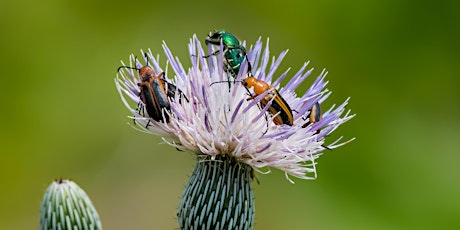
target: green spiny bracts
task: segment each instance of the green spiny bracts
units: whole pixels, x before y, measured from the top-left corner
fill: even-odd
[[[219,156],[214,159],[199,157],[197,164],[183,192],[177,215],[180,229],[231,229],[248,230],[253,228],[255,207],[254,206],[254,197],[251,183],[253,176],[253,170],[250,166],[240,162],[231,157]]]

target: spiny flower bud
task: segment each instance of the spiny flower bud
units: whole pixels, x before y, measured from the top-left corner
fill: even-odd
[[[94,230],[101,230],[102,226],[97,212],[87,194],[75,183],[69,180],[60,179],[55,181],[47,188],[41,205],[40,218],[40,230],[73,230],[77,229]]]

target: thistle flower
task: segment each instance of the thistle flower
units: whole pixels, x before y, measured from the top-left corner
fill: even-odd
[[[56,230],[91,229],[93,230],[102,229],[101,223],[97,212],[87,194],[75,183],[73,181],[60,179],[55,181],[47,188],[41,205],[40,218],[40,230]]]
[[[197,165],[184,191],[178,212],[178,219],[181,230],[194,227],[212,229],[226,228],[237,229],[253,229],[254,205],[251,183],[254,176],[253,170],[263,173],[269,173],[272,168],[284,171],[288,180],[293,183],[289,176],[305,179],[316,179],[316,160],[322,153],[325,148],[334,149],[350,141],[339,143],[342,138],[325,145],[325,137],[332,133],[336,128],[353,117],[349,111],[344,114],[348,99],[340,105],[323,113],[321,120],[305,125],[315,103],[321,103],[331,94],[325,87],[328,83],[324,80],[328,72],[323,71],[316,79],[311,87],[299,98],[294,90],[312,73],[313,69],[307,69],[308,62],[304,64],[283,88],[279,83],[288,75],[289,69],[276,78],[274,76],[287,51],[282,52],[278,58],[274,57],[270,64],[268,40],[264,50],[260,39],[247,52],[247,59],[252,66],[252,73],[254,77],[275,87],[293,111],[293,125],[276,125],[272,120],[277,114],[268,113],[272,100],[264,107],[260,106],[260,102],[268,92],[248,100],[253,89],[246,89],[240,82],[248,76],[247,62],[243,62],[237,77],[231,85],[227,84],[228,74],[224,71],[223,48],[221,43],[219,55],[203,58],[212,51],[210,47],[206,54],[195,35],[190,41],[189,46],[191,67],[186,71],[178,58],[173,56],[166,44],[162,44],[167,60],[166,69],[160,68],[159,57],[155,58],[149,49],[142,63],[133,55],[129,56],[131,69],[125,67],[119,71],[115,83],[123,102],[130,111],[138,129],[144,132],[161,136],[165,142],[178,149],[194,152],[197,156]],[[177,88],[174,96],[170,98],[170,109],[162,109],[163,115],[169,117],[169,121],[157,121],[152,119],[143,110],[145,103],[139,96],[140,92],[138,84],[142,81],[138,70],[146,65],[150,65],[156,74],[164,72],[165,80]]]

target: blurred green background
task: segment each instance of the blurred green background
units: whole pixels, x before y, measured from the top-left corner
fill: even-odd
[[[1,129],[0,182],[0,229],[37,229],[40,205],[43,193],[52,180],[60,177],[73,179],[90,195],[98,210],[105,229],[176,229],[176,208],[184,185],[194,166],[194,158],[191,153],[178,151],[162,143],[160,138],[138,132],[129,126],[128,112],[120,100],[113,81],[121,60],[128,60],[128,55],[149,48],[166,60],[160,45],[164,39],[175,54],[188,66],[187,42],[195,32],[203,40],[210,30],[224,28],[251,44],[260,36],[270,39],[271,55],[278,55],[283,49],[291,49],[280,70],[292,67],[291,76],[305,61],[310,60],[316,77],[324,67],[328,69],[329,88],[334,93],[322,107],[326,108],[351,96],[349,108],[358,115],[337,130],[335,136],[357,137],[356,141],[322,156],[319,160],[317,181],[295,180],[297,184],[291,185],[280,171],[258,176],[261,184],[254,184],[256,200],[256,229],[460,229],[460,79],[458,69],[460,62],[460,5],[458,1],[287,1],[261,3],[254,1],[201,2],[185,1],[67,1],[49,0],[24,2],[7,0],[0,2]],[[314,78],[310,78],[297,92],[302,94]]]

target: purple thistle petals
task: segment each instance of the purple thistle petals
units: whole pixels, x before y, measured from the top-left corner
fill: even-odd
[[[272,83],[272,85],[273,87],[278,88],[278,87],[283,79],[286,77],[291,68],[288,68],[285,72],[281,74],[279,78],[274,81],[276,82]],[[284,88],[279,91],[280,93]]]
[[[245,113],[251,108],[255,105],[259,103],[262,98],[267,94],[270,92],[268,91],[264,92],[263,94],[259,95],[255,98],[251,100],[251,101],[246,107],[243,111]]]
[[[162,46],[168,60],[176,75],[184,79],[186,78],[186,74],[182,67],[183,66],[179,63],[177,61],[172,54],[170,50],[164,41],[163,42]]]
[[[195,101],[195,97],[194,99],[193,95],[198,95],[198,91],[197,93],[198,90],[196,84],[198,84],[193,81],[190,81],[190,85],[189,85],[192,97],[192,100]]]
[[[252,122],[255,122],[259,120],[259,118],[260,120],[262,116],[266,116],[266,112],[271,105],[272,104],[272,100],[270,100],[265,107],[261,110],[259,114],[253,118]],[[271,119],[267,118],[268,122],[272,121]]]
[[[130,78],[134,80],[135,79],[136,79],[134,72],[134,71],[138,71],[136,70],[135,70],[127,68],[120,68],[118,72],[120,75],[123,71],[128,74]],[[122,60],[121,62],[122,66],[127,66]],[[130,65],[128,66],[132,66],[131,57],[130,55]]]
[[[322,129],[320,128],[324,127],[329,124],[337,118],[338,117],[334,114],[335,115],[329,114],[331,115],[325,115],[324,114],[323,119],[319,120],[321,121],[316,122],[311,125],[311,129],[315,130]]]
[[[328,127],[323,128],[319,134],[317,134],[318,141],[319,140],[320,140],[332,133],[333,129],[334,130],[336,129],[332,126],[328,126]],[[315,131],[317,130],[313,130],[311,131]]]
[[[281,131],[269,134],[266,134],[261,137],[261,139],[276,139],[276,137],[278,137],[287,133],[289,132],[287,130],[283,130]]]
[[[173,112],[175,116],[180,120],[185,120],[181,113],[175,109],[175,106],[171,106],[172,114]]]
[[[254,118],[252,121],[252,122],[256,122],[257,120],[261,119],[262,116],[266,116],[266,113],[267,111],[270,107],[273,101],[274,97],[272,99],[268,101],[268,102],[265,106],[265,107],[261,109],[260,113],[255,117]],[[267,117],[267,122],[268,122],[272,121],[272,117],[268,118]],[[259,102],[261,98],[263,98],[262,96],[260,99],[256,98],[255,100],[259,100]],[[258,98],[260,96],[259,94]],[[275,114],[278,115],[280,114]],[[262,93],[261,95],[263,95]],[[275,116],[274,114],[273,116]],[[268,94],[268,91],[267,92]]]
[[[258,80],[262,80],[264,76],[264,73],[260,72],[255,72],[257,73],[253,76]]]
[[[300,69],[294,74],[293,79],[298,78],[300,78],[303,74],[304,76],[304,72],[305,70],[308,66],[309,62],[304,62],[304,63]],[[307,71],[307,75],[310,75],[311,71],[315,68],[311,68],[309,69],[311,70]]]
[[[202,100],[195,95],[199,95],[197,91],[199,90],[197,88],[195,82],[191,81],[190,84],[190,89],[191,99],[190,97],[191,102],[189,103],[193,103],[192,109],[193,107],[193,112],[196,113],[198,109],[197,104],[201,102],[201,101]]]
[[[283,89],[289,89],[289,91],[294,91],[300,83],[302,83],[311,73],[312,69],[303,74],[302,74],[306,68],[308,64],[308,62],[301,67],[300,71],[297,72],[291,80],[292,81],[289,81]]]
[[[307,91],[307,92],[302,99],[309,97],[312,95],[320,94],[323,89],[327,84],[328,83],[324,81],[325,76],[326,78],[327,73],[324,69],[316,79],[315,82],[310,87]]]
[[[180,76],[182,76],[182,79],[186,79],[187,78],[187,74],[181,62],[177,56],[175,59],[177,64],[179,68],[179,71],[175,71],[178,72],[180,73]]]
[[[324,80],[328,73],[326,70],[327,69],[323,69],[322,71],[315,81],[312,85],[311,88],[320,88],[318,87],[325,88],[323,87],[327,84],[326,83]]]
[[[240,65],[239,71],[238,72],[236,76],[236,78],[231,78],[234,80],[232,81],[239,80],[243,79],[243,77],[246,77],[244,73],[247,72],[245,73],[249,72],[247,70],[248,65],[247,61],[243,61]]]
[[[139,69],[143,67],[143,66],[136,57],[135,59],[134,57],[134,61],[135,63],[136,69]]]
[[[285,127],[288,126],[288,132],[287,130],[286,135],[284,135],[277,139],[277,140],[282,141],[287,139],[296,133],[296,130],[291,129],[290,126],[283,124],[284,125],[280,125]]]
[[[342,142],[340,142],[343,138],[343,136],[340,137],[336,140],[327,146],[328,148],[333,149],[340,147],[349,143],[352,141],[353,141],[357,138],[352,138],[346,141]]]
[[[134,87],[131,83],[130,81],[126,80],[125,79],[125,84],[128,90],[129,90],[135,95],[139,95],[140,93],[139,89],[138,87]]]
[[[301,108],[297,108],[297,110],[301,116],[305,115],[309,115],[310,112],[309,111],[317,101],[318,102],[320,98],[320,95],[314,95],[309,98],[305,99],[305,101],[303,101],[301,106],[299,107]]]
[[[135,83],[129,79],[125,78],[124,79],[116,78],[116,82],[115,80],[116,85],[122,88],[126,95],[130,96],[131,97],[135,97],[137,102],[138,101],[139,101],[138,97],[139,93],[139,91],[137,88],[137,83]],[[123,77],[124,77],[123,71],[117,74],[118,76],[118,74]],[[128,69],[123,70],[129,72],[129,69]],[[135,95],[130,95],[133,94]]]
[[[318,101],[320,104],[324,102],[331,94],[333,92],[326,90],[322,92],[319,100]]]
[[[334,115],[336,119],[337,118],[344,112],[345,107],[348,103],[349,98],[347,98],[344,103],[343,103],[337,107],[334,111],[330,111],[332,110],[334,106],[325,113],[324,112],[324,116],[329,116],[329,114]]]
[[[311,74],[312,70],[311,68],[309,71],[308,71],[304,74],[294,80],[295,81],[290,81],[286,87],[286,89],[290,89],[288,90],[293,91],[308,77]]]
[[[344,103],[337,107],[334,111],[330,112],[324,114],[322,120],[312,125],[312,129],[320,129],[324,127],[325,127],[319,137],[323,137],[334,131],[338,126],[352,118],[355,115],[349,115],[350,111],[349,111],[345,114],[344,118],[340,118],[341,114],[343,113],[348,102],[348,98]],[[328,129],[331,128],[332,126],[332,129]]]
[[[211,109],[208,102],[207,96],[207,92],[205,87],[207,86],[203,85],[201,89],[202,96],[203,102],[203,103],[205,106],[207,110],[207,111],[211,112]]]
[[[192,66],[194,69],[198,68],[197,63],[199,58],[197,54],[195,40],[195,34],[189,41],[188,47],[190,59]]]
[[[116,84],[123,101],[126,106],[130,108],[128,101],[121,95],[125,95],[129,97],[129,99],[130,99],[136,103],[139,103],[140,100],[138,96],[131,93],[131,91],[130,91],[125,88],[121,86],[119,81],[116,81]]]
[[[281,52],[281,53],[276,60],[277,61],[274,61],[270,68],[269,73],[267,74],[265,78],[267,82],[272,82],[272,79],[273,75],[278,68],[284,58],[288,52],[288,50],[285,50]]]
[[[193,35],[193,38],[190,40],[189,49],[193,50],[193,52],[190,52],[190,57],[192,61],[192,63],[196,63],[192,65],[193,69],[200,69],[200,68],[205,72],[210,72],[209,68],[208,63],[204,57],[205,56],[204,51],[202,47],[200,42],[196,36],[197,35]]]
[[[260,64],[260,68],[257,69],[259,70],[258,72],[259,74],[264,73],[266,72],[266,68],[267,68],[270,57],[269,59],[269,40],[267,37],[267,44],[266,44],[264,52],[263,52]]]
[[[207,57],[205,62],[207,62],[209,66],[209,70],[210,76],[212,76],[216,73],[213,73],[217,70],[213,67],[216,67],[217,65],[217,57],[214,55],[210,55],[212,56]],[[207,54],[209,55],[213,53],[212,45],[208,45],[207,47],[208,49]],[[208,55],[203,55],[206,56]]]
[[[272,142],[267,143],[264,147],[263,147],[255,151],[258,153],[261,153],[268,149],[268,148],[272,146]]]
[[[255,70],[259,69],[260,57],[261,59],[262,45],[261,39],[260,36],[258,40],[251,51],[250,49],[247,56],[250,57],[250,58],[253,70]]]
[[[340,136],[340,137],[336,139],[336,140],[331,143],[327,145],[328,148],[333,149],[343,145],[347,143],[348,141],[341,143],[338,142],[340,142],[343,138],[343,136]],[[350,141],[353,140],[354,139],[353,137]],[[338,144],[336,143],[340,143]]]
[[[211,127],[209,125],[209,121],[208,114],[206,113],[204,118],[205,118],[204,122],[206,130],[209,132],[211,132]]]
[[[243,103],[244,102],[247,100],[243,99],[237,104],[237,105],[232,115],[231,119],[231,123],[233,123],[235,119],[239,114],[238,113]]]
[[[147,50],[150,51],[146,53],[148,58],[147,59],[144,55],[144,60],[146,64],[148,64],[153,67],[154,70],[156,74],[163,72],[163,71],[158,62],[157,63],[157,58],[154,58],[152,54],[150,49]],[[144,52],[141,48],[141,53],[145,53]]]

